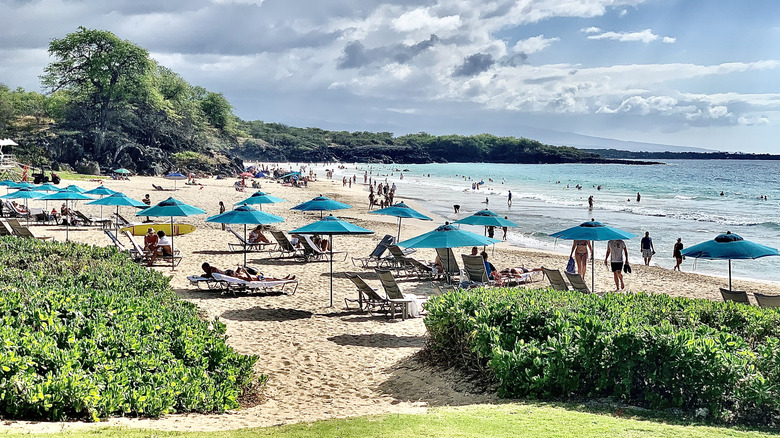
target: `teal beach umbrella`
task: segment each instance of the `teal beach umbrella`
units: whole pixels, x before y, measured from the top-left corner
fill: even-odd
[[[171,229],[171,251],[175,251],[174,245],[173,220],[174,217],[183,217],[200,214],[206,214],[205,210],[189,205],[172,197],[170,197],[155,205],[137,212],[135,216],[166,217],[170,217]],[[175,270],[175,260],[171,257],[172,270]]]
[[[87,203],[89,205],[98,205],[102,207],[105,206],[116,206],[116,213],[118,217],[120,206],[128,206],[138,208],[149,208],[146,204],[140,201],[131,198],[119,192],[117,192],[106,197]],[[116,225],[116,233],[118,236],[119,224],[117,220]]]
[[[681,251],[682,255],[688,257],[715,260],[728,260],[729,264],[729,290],[732,290],[732,278],[731,259],[755,259],[770,256],[776,256],[780,255],[777,249],[745,240],[741,237],[728,231],[727,233],[719,235],[714,239],[697,244]]]
[[[333,240],[333,235],[360,235],[373,234],[374,232],[340,219],[331,215],[318,221],[297,229],[290,231],[291,234],[320,234],[330,236],[331,247],[330,262],[330,302],[329,306],[333,307],[333,256],[332,252],[334,247]]]
[[[127,169],[124,168],[121,168],[113,170],[114,173],[121,174],[130,174],[131,172]]]
[[[205,220],[209,222],[227,224],[244,224],[244,266],[246,266],[247,251],[246,247],[247,235],[247,225],[252,224],[256,225],[263,224],[279,223],[284,221],[284,218],[257,210],[247,205],[243,205],[232,210],[210,217]]]
[[[2,199],[24,199],[25,209],[27,212],[27,226],[29,226],[29,218],[30,218],[28,202],[29,199],[37,199],[41,198],[47,194],[27,188],[21,188],[16,191],[9,193],[0,197]]]
[[[40,198],[41,200],[50,201],[58,201],[62,200],[67,202],[70,201],[74,202],[78,200],[94,200],[92,196],[85,195],[76,191],[71,191],[66,189],[61,191],[52,193]],[[66,241],[70,240],[69,239],[69,233],[70,219],[66,223]]]
[[[400,240],[401,226],[401,220],[404,218],[410,218],[422,220],[432,220],[431,218],[420,213],[410,207],[403,202],[400,202],[394,205],[377,210],[369,211],[370,214],[377,214],[398,217],[398,233],[397,240]]]
[[[84,194],[93,195],[98,195],[101,199],[107,195],[111,195],[118,192],[116,192],[106,187],[102,186],[99,186],[95,188],[88,191],[84,192]],[[100,215],[102,221],[103,215],[102,204],[100,207]]]
[[[331,199],[325,196],[320,195],[311,200],[292,207],[291,210],[306,211],[320,211],[322,216],[322,211],[328,211],[344,209],[348,209],[352,206]]]
[[[262,204],[278,203],[282,202],[286,202],[285,200],[271,195],[261,191],[258,191],[247,198],[233,205],[258,205],[262,211]]]

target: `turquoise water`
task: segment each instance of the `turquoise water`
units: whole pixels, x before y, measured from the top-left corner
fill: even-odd
[[[487,206],[492,210],[520,224],[520,228],[510,231],[508,240],[514,245],[568,252],[570,242],[556,242],[547,235],[593,218],[606,224],[639,235],[627,243],[633,263],[640,263],[639,238],[649,230],[657,252],[652,264],[668,268],[673,266],[672,247],[677,238],[681,238],[686,247],[713,238],[718,234],[729,230],[747,239],[780,249],[780,161],[671,160],[662,165],[600,165],[586,164],[531,165],[470,163],[414,165],[364,165],[350,166],[334,175],[335,179],[358,173],[359,181],[364,170],[371,170],[371,176],[381,175],[380,182],[386,178],[398,186],[396,200],[413,199],[423,203],[427,209],[450,220],[460,219]],[[733,265],[735,277],[780,281],[780,257],[769,257],[757,260],[735,261]],[[726,261],[697,261],[694,271],[725,276],[728,267]],[[694,270],[693,260],[683,262],[683,270]],[[512,190],[513,206],[507,206],[507,193]],[[597,244],[597,256],[604,254],[604,244]],[[589,211],[587,199],[594,196],[594,208]],[[453,204],[461,204],[460,214],[454,214]],[[482,181],[479,190],[472,189],[472,183]],[[406,170],[403,181],[399,179],[400,170]],[[636,201],[637,192],[641,193],[641,202]],[[471,228],[476,232],[482,232],[482,228]]]

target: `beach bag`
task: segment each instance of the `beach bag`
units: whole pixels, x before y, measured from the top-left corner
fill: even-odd
[[[573,273],[577,273],[576,272],[575,260],[571,257],[570,257],[567,264],[566,269],[566,271],[573,274]]]

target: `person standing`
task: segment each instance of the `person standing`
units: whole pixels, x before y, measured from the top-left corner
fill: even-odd
[[[495,227],[493,226],[488,226],[487,231],[488,237],[492,239],[494,236],[495,231]]]
[[[678,238],[673,248],[673,256],[676,260],[676,264],[673,269],[674,270],[681,271],[680,266],[683,260],[683,257],[681,252],[684,247],[681,241],[681,238]]]
[[[223,201],[219,201],[219,214],[225,213],[226,209],[226,208]],[[222,230],[225,231],[226,229],[226,224],[224,223],[222,223]]]
[[[641,196],[639,192],[638,193],[637,191],[636,202],[640,202],[641,198]]]
[[[645,265],[649,266],[652,257],[655,253],[654,248],[652,241],[652,238],[649,237],[649,232],[646,232],[644,237],[641,240],[640,245],[641,251],[645,264]]]
[[[151,206],[151,201],[150,196],[149,194],[145,194],[145,196],[142,200],[142,202],[148,206]],[[145,221],[143,222],[147,223],[152,222],[148,216],[147,216]]]
[[[592,210],[593,208],[594,203],[594,199],[592,195],[590,197],[589,195],[588,201],[589,209]]]
[[[611,258],[611,268],[616,286],[616,291],[618,291],[625,288],[623,276],[623,267],[624,263],[628,263],[628,254],[626,244],[621,240],[610,240],[607,246],[607,250],[604,262],[606,266]]]
[[[592,247],[590,241],[584,240],[574,240],[571,248],[570,258],[574,258],[577,267],[577,271],[580,276],[585,279],[585,272],[586,274],[588,256],[591,251],[592,253]]]
[[[508,207],[511,207],[512,205],[512,193],[510,189],[508,192],[508,196],[507,201]]]

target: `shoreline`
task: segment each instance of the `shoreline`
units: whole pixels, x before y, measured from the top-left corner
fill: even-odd
[[[169,268],[152,268],[171,279],[171,286],[181,298],[195,304],[205,319],[219,318],[227,327],[228,343],[239,352],[259,356],[255,371],[269,375],[268,400],[260,405],[223,414],[171,414],[159,419],[113,418],[96,424],[79,422],[57,423],[12,421],[0,426],[0,431],[57,431],[110,426],[189,431],[210,431],[274,425],[376,414],[420,413],[437,406],[500,403],[496,394],[482,394],[455,370],[438,370],[421,365],[412,356],[424,346],[426,331],[422,318],[391,321],[345,309],[344,298],[357,299],[356,290],[343,273],[358,272],[373,287],[382,290],[374,272],[353,266],[350,260],[333,260],[334,307],[327,307],[330,281],[328,263],[270,259],[267,253],[248,253],[248,263],[268,275],[296,274],[300,284],[296,295],[259,294],[235,297],[197,289],[187,283],[186,276],[200,273],[200,264],[206,262],[225,270],[243,261],[243,254],[228,252],[228,242],[238,242],[230,233],[221,231],[221,225],[204,222],[207,217],[218,213],[218,201],[224,201],[228,209],[257,190],[235,191],[232,180],[201,179],[202,186],[186,186],[170,192],[152,191],[152,184],[172,186],[172,182],[152,177],[131,177],[130,181],[104,180],[105,186],[139,200],[148,192],[154,204],[170,196],[206,210],[207,214],[180,219],[197,227],[194,232],[174,239],[184,258],[174,272]],[[288,209],[321,193],[354,207],[333,213],[376,232],[369,236],[335,236],[334,249],[347,249],[352,257],[368,256],[383,234],[397,235],[397,218],[368,213],[365,186],[341,187],[341,178],[330,180],[317,168],[319,179],[305,188],[293,188],[261,179],[261,189],[288,202],[264,205],[262,210],[286,218],[272,228],[287,231],[319,220],[319,212],[305,213]],[[644,291],[720,301],[718,287],[725,284],[720,278],[635,264],[633,273],[626,276],[627,293]],[[560,254],[514,247],[505,242],[497,244],[491,259],[499,268],[522,265],[564,269],[568,256]],[[100,228],[71,227],[70,238],[74,241],[103,246],[112,245]],[[434,221],[403,220],[402,240],[431,230],[443,218],[432,216]],[[404,292],[428,296],[439,292],[430,281],[400,279],[399,284]],[[734,288],[780,294],[780,286],[735,279]],[[613,290],[612,277],[603,264],[596,263],[596,290]],[[64,242],[65,227],[37,225],[31,227],[35,235],[51,235]],[[100,208],[79,203],[75,206],[84,213],[98,215]],[[435,251],[422,249],[414,254],[419,259],[433,260]],[[85,181],[62,181],[90,189],[97,184]],[[124,206],[119,212],[131,221],[135,212]],[[543,288],[549,285],[546,279],[529,285]],[[416,200],[409,205],[427,214]],[[468,248],[455,249],[456,254],[467,252]],[[116,209],[104,210],[105,217]],[[399,194],[397,201],[407,200]]]

